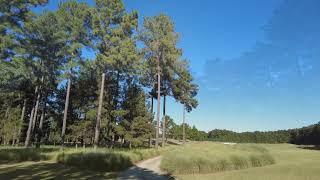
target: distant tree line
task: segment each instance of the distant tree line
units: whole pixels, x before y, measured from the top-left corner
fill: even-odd
[[[208,132],[198,130],[195,126],[191,126],[185,123],[186,131],[186,137],[188,140],[199,141],[213,141],[224,142],[247,143],[267,143],[271,144],[282,143],[289,143],[301,145],[320,145],[320,121],[319,123],[301,128],[284,130],[272,131],[265,131],[243,132],[236,132],[228,130],[215,129]],[[180,125],[175,124],[170,117],[166,117],[169,118],[167,127],[168,127],[167,137],[170,138],[182,140],[182,124]]]
[[[245,132],[240,133],[227,130],[221,130],[217,129],[207,132],[207,140],[214,141],[228,142],[245,143],[289,143],[305,145],[320,145],[320,121],[319,123],[305,127],[300,128],[296,129],[283,130],[273,131],[269,131],[261,132],[263,131]]]

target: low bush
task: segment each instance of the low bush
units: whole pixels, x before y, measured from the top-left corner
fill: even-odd
[[[257,145],[245,144],[229,145],[214,143],[194,143],[188,144],[182,147],[169,152],[165,153],[163,159],[161,163],[161,169],[162,169],[172,174],[184,174],[207,173],[211,173],[224,171],[231,170],[235,170],[248,168],[253,167],[258,167],[273,164],[275,163],[275,161],[265,148]]]

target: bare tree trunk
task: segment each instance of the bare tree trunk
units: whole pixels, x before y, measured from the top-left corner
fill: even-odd
[[[61,150],[63,150],[64,146],[64,140],[65,136],[66,124],[68,111],[69,101],[70,94],[71,84],[71,79],[69,78],[68,80],[67,91],[65,103],[64,113],[63,122],[61,136]]]
[[[159,134],[160,118],[160,99],[161,101],[160,92],[160,64],[160,60],[158,57],[157,66],[157,73],[158,77],[157,92],[157,120],[156,135],[155,148],[158,149],[159,141]]]
[[[27,101],[26,97],[24,100],[21,114],[20,121],[22,123],[21,126],[19,126],[17,138],[17,140],[16,144],[19,145],[20,141],[21,130],[22,128],[24,119],[26,106],[27,102]]]
[[[36,102],[34,113],[34,114],[32,122],[31,137],[33,140],[35,137],[35,127],[37,120],[38,116],[38,112],[39,106],[42,90],[44,80],[44,76],[42,76],[41,79],[41,83],[38,90]]]
[[[162,129],[162,147],[166,146],[165,145],[165,139],[166,127],[165,122],[166,108],[166,95],[164,95],[163,106],[163,114]]]
[[[184,145],[186,141],[185,130],[185,106],[183,106],[183,141]]]
[[[153,96],[151,93],[151,112],[152,118],[151,122],[150,122],[153,127]],[[152,147],[152,134],[149,139],[149,147]]]
[[[5,115],[6,120],[9,116],[9,112],[10,112],[11,105],[9,104],[6,110]]]
[[[154,99],[152,95],[150,96],[152,96],[151,99],[151,114],[153,114],[153,105],[154,103],[153,99]]]
[[[105,73],[102,73],[102,77],[101,84],[99,100],[98,105],[97,118],[95,130],[94,147],[95,151],[97,149],[99,142],[100,127],[101,121],[101,114],[103,99],[104,86],[105,80]]]
[[[46,108],[47,99],[47,95],[45,95],[43,103],[42,111],[39,124],[39,127],[37,135],[37,141],[36,148],[40,148],[41,140],[42,136],[43,124],[45,116]]]
[[[35,108],[33,105],[31,112],[29,122],[28,128],[26,134],[27,132],[25,142],[25,147],[29,147],[30,143],[31,134],[32,130],[32,125],[34,113]],[[39,86],[36,86],[35,93],[36,95],[38,92]]]
[[[41,89],[41,85],[39,89],[40,90],[38,90],[36,102],[34,113],[33,119],[32,122],[32,126],[31,133],[35,132],[34,131],[37,118],[37,113],[39,108],[39,104],[41,96],[41,91],[40,93]]]

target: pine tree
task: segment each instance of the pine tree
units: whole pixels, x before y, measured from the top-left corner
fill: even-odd
[[[136,12],[126,13],[123,3],[119,0],[96,0],[96,8],[94,9],[93,22],[93,28],[94,36],[98,42],[96,47],[99,52],[96,59],[96,64],[99,71],[102,75],[100,86],[100,99],[98,104],[95,139],[95,148],[99,145],[100,125],[102,117],[100,115],[103,109],[108,109],[108,115],[104,115],[108,117],[108,123],[107,127],[108,135],[112,135],[111,141],[114,142],[114,137],[116,128],[116,122],[120,121],[125,112],[121,108],[120,96],[122,87],[121,84],[125,79],[134,74],[137,69],[137,65],[140,63],[136,51],[136,47],[134,39],[132,37],[133,32],[137,25],[137,16]],[[103,91],[106,91],[105,95],[108,99],[107,104],[104,104],[104,98]],[[106,77],[106,87],[102,87],[104,79]]]

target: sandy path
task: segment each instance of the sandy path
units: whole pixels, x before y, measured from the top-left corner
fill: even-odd
[[[128,180],[126,179],[135,180],[166,180],[170,179],[170,177],[160,170],[161,156],[157,156],[157,157],[152,158],[141,162],[132,167],[125,171],[121,173],[120,174],[118,178],[120,180]]]

